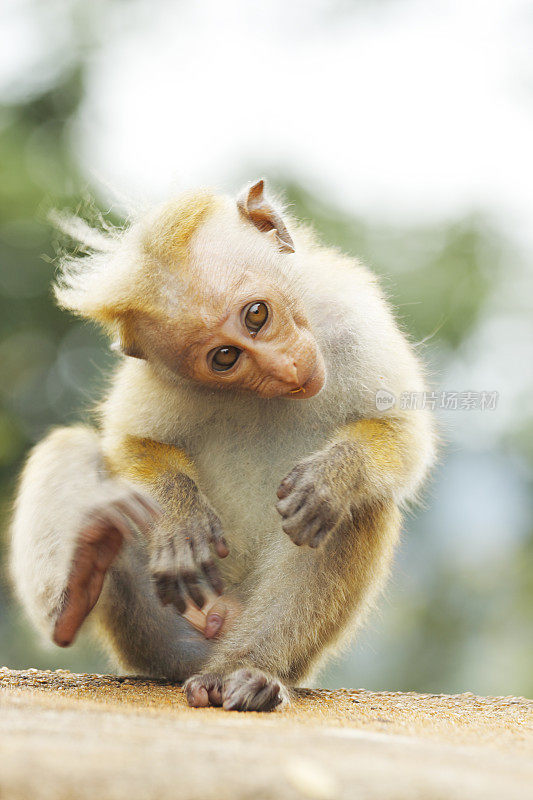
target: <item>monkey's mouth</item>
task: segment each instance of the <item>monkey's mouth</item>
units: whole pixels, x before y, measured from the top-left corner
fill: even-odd
[[[318,394],[324,386],[325,380],[325,368],[322,358],[319,358],[313,371],[311,374],[303,384],[291,390],[284,395],[286,398],[293,399],[308,399]]]

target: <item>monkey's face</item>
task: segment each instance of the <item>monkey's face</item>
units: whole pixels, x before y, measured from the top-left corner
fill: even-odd
[[[293,240],[280,213],[264,195],[262,179],[245,191],[237,201],[201,194],[168,205],[143,231],[143,251],[148,258],[133,289],[134,303],[125,302],[120,322],[121,348],[126,355],[142,358],[209,387],[250,392],[265,398],[284,397],[304,400],[318,394],[325,382],[324,360],[306,314],[304,294],[300,285]]]
[[[246,276],[230,295],[227,290],[204,298],[194,326],[189,319],[186,346],[174,363],[174,369],[202,384],[223,389],[231,388],[254,393],[264,398],[283,397],[294,399],[304,399],[312,397],[320,391],[325,381],[324,360],[303,310],[279,288],[252,276]]]
[[[180,269],[170,268],[160,285],[160,302],[168,306],[161,319],[169,320],[164,335],[159,337],[158,355],[174,371],[209,387],[250,392],[265,398],[285,397],[293,399],[305,399],[315,396],[325,384],[324,361],[306,313],[305,303],[294,262],[294,243],[280,214],[263,194],[263,182],[259,181],[242,194],[236,205],[230,200],[217,201],[213,210],[205,217],[188,244],[186,264]],[[163,241],[171,240],[181,228],[171,213]]]

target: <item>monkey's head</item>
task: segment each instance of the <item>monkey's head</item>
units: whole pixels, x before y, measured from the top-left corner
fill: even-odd
[[[68,262],[55,292],[61,305],[102,323],[116,335],[119,347],[126,356],[145,359],[170,377],[178,375],[210,387],[252,392],[264,398],[283,397],[303,399],[317,395],[325,381],[324,361],[305,309],[305,293],[300,281],[293,241],[280,212],[264,194],[264,182],[260,180],[234,200],[202,191],[180,197],[110,240],[106,251]]]

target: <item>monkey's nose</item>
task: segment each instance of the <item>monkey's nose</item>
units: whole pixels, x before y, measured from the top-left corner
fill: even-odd
[[[280,359],[274,367],[272,373],[274,377],[282,382],[287,384],[294,388],[299,387],[299,381],[297,363],[293,358],[287,357],[288,358]]]

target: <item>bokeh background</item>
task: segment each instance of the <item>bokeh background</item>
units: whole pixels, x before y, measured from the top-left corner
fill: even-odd
[[[372,0],[273,0],[257,4],[242,0],[107,0],[3,0],[0,14],[0,465],[2,525],[4,532],[17,474],[28,448],[52,425],[78,420],[98,397],[113,359],[101,334],[55,310],[49,290],[58,238],[45,220],[50,207],[105,213],[119,222],[126,208],[202,182],[232,191],[247,180],[264,175],[282,192],[298,216],[313,221],[324,240],[362,258],[378,273],[404,325],[424,353],[436,391],[498,391],[496,410],[438,410],[444,446],[423,507],[407,517],[402,547],[387,594],[356,643],[321,675],[321,685],[533,696],[533,531],[531,493],[533,462],[532,278],[533,226],[533,4],[524,0]],[[39,641],[13,602],[5,569],[0,591],[0,665],[106,671],[105,657],[84,638],[65,652]]]

